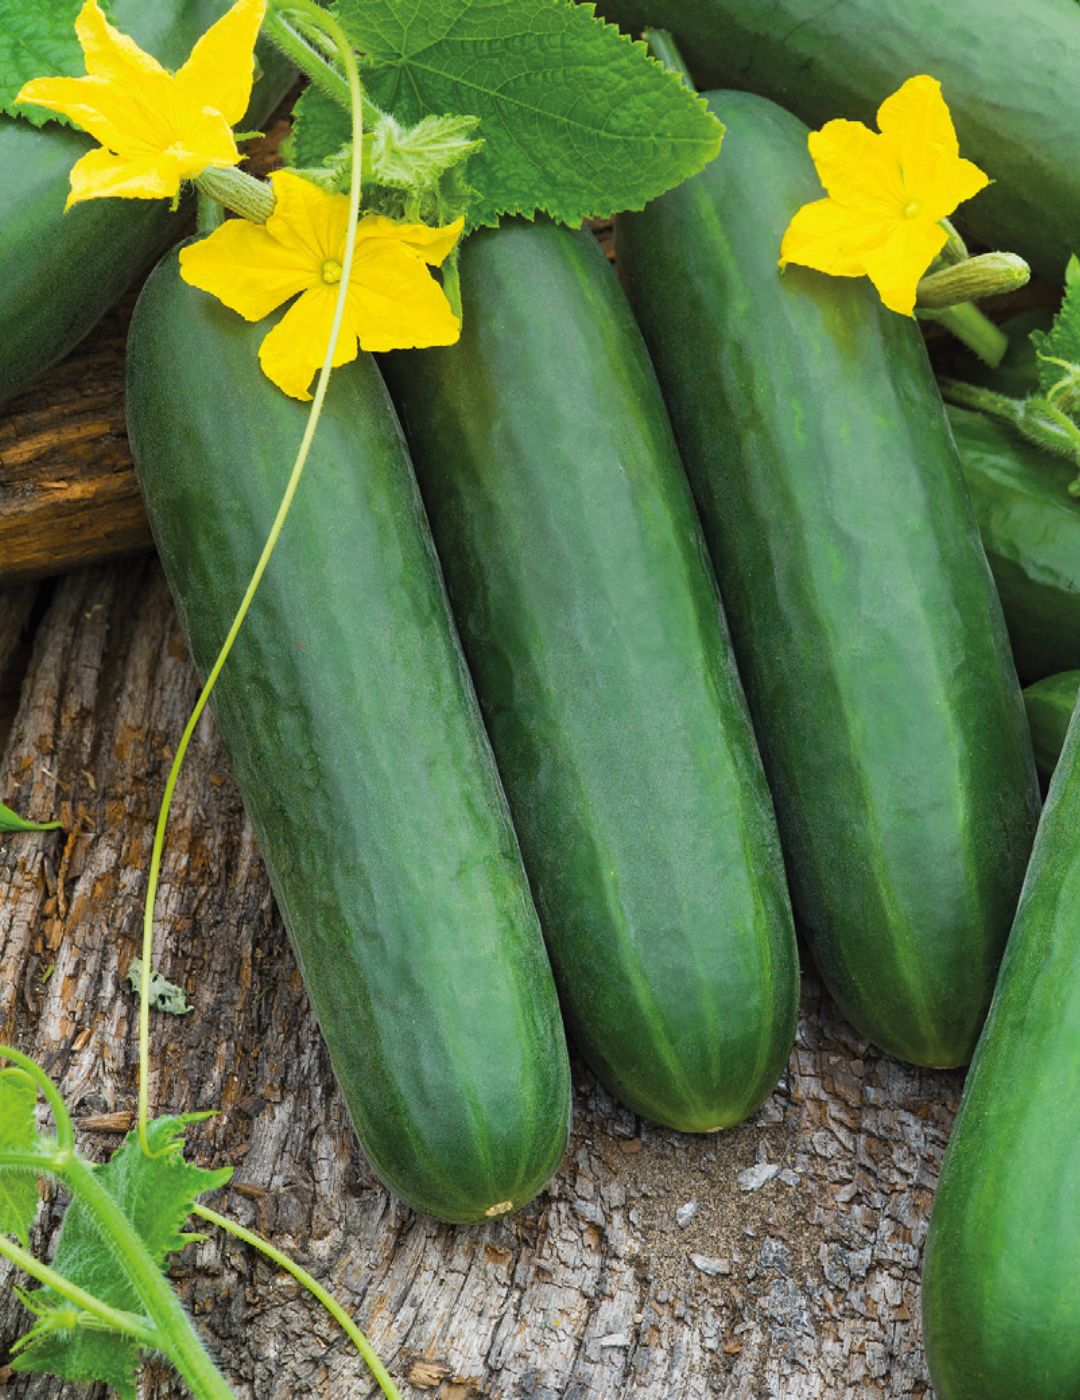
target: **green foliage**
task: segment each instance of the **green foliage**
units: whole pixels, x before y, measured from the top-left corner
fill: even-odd
[[[645,48],[596,18],[593,5],[552,0],[429,0],[421,7],[412,0],[338,0],[337,19],[363,56],[366,94],[407,129],[426,117],[471,116],[479,119],[484,145],[470,159],[469,180],[478,192],[469,212],[469,227],[496,224],[502,214],[546,215],[573,226],[588,217],[637,208],[694,173],[718,153],[723,128],[701,100],[645,53]],[[347,124],[329,114],[327,99],[311,96],[300,105],[293,158],[309,167],[335,155],[348,135]]]
[[[0,0],[0,112],[23,117],[39,126],[50,120],[65,120],[42,108],[15,106],[12,101],[25,82],[38,77],[63,75],[78,76],[85,72],[81,47],[75,35],[75,21],[83,0]]]
[[[209,1172],[186,1161],[182,1154],[185,1126],[209,1115],[191,1114],[154,1120],[147,1127],[152,1156],[142,1153],[136,1134],[129,1134],[109,1162],[93,1170],[118,1209],[130,1223],[157,1264],[164,1267],[169,1254],[184,1247],[189,1238],[181,1231],[199,1195],[225,1185],[232,1173],[231,1167]],[[138,1363],[138,1347],[133,1340],[113,1332],[85,1327],[71,1328],[71,1303],[47,1287],[28,1295],[39,1318],[21,1343],[12,1367],[19,1371],[44,1371],[73,1381],[104,1381],[114,1387],[124,1400],[135,1400],[134,1374]],[[87,1208],[77,1199],[68,1207],[60,1231],[53,1266],[57,1273],[114,1308],[140,1314],[144,1309],[138,1293],[103,1240]]]
[[[38,823],[26,820],[7,806],[0,804],[0,832],[33,831],[43,831],[61,828],[61,823],[57,821]]]
[[[1031,337],[1038,359],[1040,387],[1045,394],[1068,413],[1080,408],[1080,260],[1074,255],[1070,259],[1066,269],[1064,298],[1049,332],[1033,331]]]
[[[363,197],[365,211],[442,225],[465,213],[475,192],[463,177],[463,167],[484,142],[475,135],[479,120],[472,116],[429,115],[407,128],[389,113],[380,115],[364,136]],[[336,194],[347,190],[351,177],[351,143],[348,112],[314,85],[305,90],[294,108],[294,127],[283,148],[293,170]]]
[[[0,1072],[0,1153],[23,1153],[35,1150],[37,1138],[35,1119],[36,1088],[31,1078],[21,1070],[8,1068]],[[34,1174],[28,1171],[9,1171],[0,1173],[0,1234],[14,1235],[24,1246],[28,1243],[29,1230],[37,1210],[38,1200]]]
[[[151,1008],[170,1014],[186,1015],[194,1009],[188,1002],[184,989],[168,981],[160,972],[151,971],[149,981],[149,991]],[[127,978],[136,994],[140,993],[142,972],[142,959],[134,958],[129,966]]]

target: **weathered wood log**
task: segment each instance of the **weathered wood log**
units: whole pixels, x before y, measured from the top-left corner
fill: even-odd
[[[157,1111],[220,1108],[192,1137],[204,1165],[236,1164],[234,1182],[212,1203],[291,1250],[348,1304],[412,1399],[700,1400],[704,1397],[858,1400],[928,1396],[916,1311],[918,1266],[939,1161],[959,1093],[960,1076],[907,1069],[867,1048],[837,1017],[807,976],[798,1042],[785,1079],[751,1124],[714,1137],[690,1138],[646,1126],[617,1105],[577,1066],[576,1122],[569,1154],[551,1189],[518,1216],[475,1229],[441,1227],[396,1204],[368,1171],[347,1123],[250,831],[211,723],[204,719],[179,786],[163,869],[158,966],[190,993],[192,1015],[154,1017],[152,1100]],[[83,1129],[83,1149],[100,1158],[116,1147],[134,1109],[136,1004],[123,975],[136,952],[153,818],[173,748],[197,687],[158,566],[151,558],[74,574],[58,582],[38,629],[0,776],[0,794],[31,817],[62,816],[67,832],[6,837],[0,845],[0,1032],[49,1067]],[[173,1274],[242,1400],[372,1396],[361,1362],[327,1318],[291,1281],[218,1235],[182,1254]],[[9,1344],[29,1322],[0,1270],[0,1344]],[[88,1394],[50,1379],[10,1376],[12,1400]],[[51,1193],[33,1235],[34,1249],[47,1255],[60,1216]],[[162,1368],[148,1367],[142,1394],[157,1400],[183,1393]]]
[[[131,463],[123,416],[123,359],[127,325],[134,299],[131,295],[94,330],[82,346],[27,392],[11,403],[0,418],[0,582],[49,576],[79,565],[127,555],[150,547],[150,534]]]

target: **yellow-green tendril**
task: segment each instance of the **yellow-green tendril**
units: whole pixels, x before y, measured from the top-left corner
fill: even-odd
[[[356,1347],[387,1400],[401,1400],[400,1392],[366,1337],[339,1303],[315,1278],[298,1264],[261,1237],[205,1206],[196,1203],[193,1212],[259,1251],[293,1276],[312,1294],[335,1319]]]
[[[175,788],[190,741],[246,616],[277,543],[301,479],[322,409],[349,289],[361,194],[363,115],[359,73],[350,43],[331,15],[301,0],[274,6],[282,17],[293,10],[324,30],[338,47],[350,92],[352,127],[352,160],[349,219],[342,273],[328,344],[305,429],[275,520],[228,632],[182,734],[169,773],[156,824],[144,910],[139,1016],[138,1135],[143,1153],[153,1155],[146,1130],[149,1117],[149,1050],[150,978],[153,965],[154,913],[166,830]]]

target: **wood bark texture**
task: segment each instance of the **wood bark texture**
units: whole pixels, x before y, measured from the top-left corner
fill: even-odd
[[[478,1228],[444,1228],[397,1204],[374,1178],[356,1147],[223,752],[208,717],[198,730],[177,795],[163,869],[157,965],[194,1004],[189,1016],[154,1015],[152,1101],[155,1111],[221,1110],[193,1134],[194,1155],[205,1165],[235,1164],[234,1183],[210,1202],[294,1253],[351,1308],[411,1400],[647,1400],[703,1397],[864,1400],[929,1395],[918,1327],[918,1266],[938,1167],[962,1078],[899,1066],[856,1038],[807,975],[798,1042],[784,1080],[751,1123],[714,1137],[692,1138],[641,1124],[576,1064],[576,1122],[569,1152],[551,1189],[518,1216]],[[24,670],[0,774],[0,798],[31,817],[61,816],[67,831],[5,837],[0,845],[0,1032],[49,1068],[83,1129],[82,1148],[99,1159],[116,1147],[134,1109],[136,1002],[124,976],[136,952],[152,828],[171,753],[196,694],[196,679],[156,560],[146,557],[0,593],[0,693]],[[247,1400],[366,1397],[376,1394],[357,1356],[329,1319],[291,1280],[219,1234],[179,1255],[176,1280],[237,1394]],[[13,1400],[88,1394],[56,1380],[0,1373]],[[28,1321],[0,1267],[0,1359]],[[47,1198],[33,1236],[34,1251],[47,1257],[60,1215],[55,1193]],[[141,1395],[154,1400],[183,1393],[162,1367],[145,1368]]]

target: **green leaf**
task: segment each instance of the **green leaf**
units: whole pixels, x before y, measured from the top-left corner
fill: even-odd
[[[0,804],[0,832],[31,831],[43,831],[61,828],[62,824],[58,821],[39,823],[29,821],[23,818],[7,806]]]
[[[0,1072],[0,1153],[32,1151],[37,1144],[38,1137],[35,1118],[36,1088],[31,1078],[21,1069],[9,1068]],[[38,1198],[34,1173],[23,1169],[0,1170],[0,1234],[14,1234],[23,1246],[28,1246],[28,1234],[38,1208]]]
[[[149,1157],[142,1152],[136,1133],[130,1133],[109,1162],[94,1169],[102,1184],[144,1242],[155,1261],[164,1268],[168,1255],[188,1243],[182,1229],[198,1196],[226,1184],[232,1173],[231,1167],[209,1172],[184,1160],[182,1153],[185,1127],[210,1115],[200,1113],[154,1120],[147,1126],[151,1150],[165,1155]],[[37,1322],[11,1365],[17,1371],[47,1372],[77,1382],[103,1381],[117,1389],[123,1400],[135,1400],[134,1374],[138,1363],[138,1348],[130,1339],[100,1329],[70,1331]],[[53,1266],[63,1276],[114,1307],[131,1312],[142,1311],[138,1295],[99,1236],[91,1217],[76,1199],[67,1210],[59,1234]],[[36,1311],[43,1316],[67,1303],[45,1287],[32,1293]]]
[[[80,76],[85,72],[81,47],[75,35],[75,19],[82,6],[81,0],[0,0],[0,112],[22,117],[39,126],[49,120],[58,120],[57,115],[42,108],[15,106],[13,100],[23,84],[34,78],[59,75]]]
[[[1074,415],[1080,405],[1080,263],[1074,254],[1066,268],[1065,291],[1061,307],[1049,331],[1033,331],[1030,336],[1037,354],[1040,389],[1063,411]]]
[[[193,1008],[188,1002],[184,989],[168,981],[160,972],[150,971],[150,1003],[153,1009],[176,1015],[187,1015]],[[139,993],[141,987],[142,967],[142,959],[134,958],[129,966],[127,978],[135,992]]]
[[[470,160],[469,181],[480,193],[470,210],[470,226],[496,224],[502,214],[547,215],[573,226],[588,217],[637,208],[694,173],[718,153],[723,128],[701,99],[615,27],[596,19],[593,5],[562,0],[410,0],[338,0],[336,16],[364,58],[363,81],[371,99],[407,127],[427,116],[478,116],[484,145]],[[306,165],[318,164],[348,137],[337,126],[330,144],[321,145],[316,132],[296,134]],[[312,98],[321,128],[331,123],[322,105]],[[307,121],[307,98],[300,119]]]

